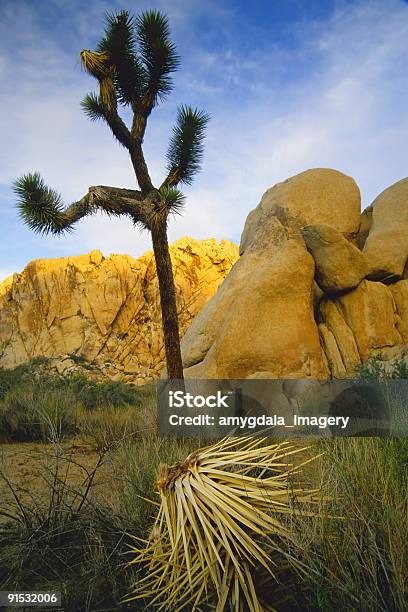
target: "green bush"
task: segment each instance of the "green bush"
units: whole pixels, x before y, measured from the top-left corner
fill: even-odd
[[[11,370],[4,370],[0,369],[0,403],[9,391],[14,387],[19,384],[28,376],[30,372],[30,368],[24,365]]]
[[[356,368],[357,377],[364,380],[401,379],[408,379],[408,365],[403,358],[399,358],[389,363],[384,362],[381,354],[373,356],[366,362]]]
[[[22,384],[11,387],[0,402],[0,441],[36,441],[59,440],[64,437],[73,435],[77,432],[76,423],[76,408],[74,395],[67,393],[62,393],[54,389],[45,391],[41,385],[37,386],[33,385]]]
[[[85,376],[75,375],[70,377],[58,379],[55,383],[59,386],[71,390],[87,409],[92,410],[106,405],[119,406],[126,404],[140,406],[140,394],[137,389],[131,385],[121,382],[107,381],[109,382],[98,382],[87,379]]]
[[[158,467],[160,463],[166,463],[170,465],[177,463],[183,459],[197,447],[197,441],[191,440],[180,440],[168,438],[161,439],[152,433],[140,439],[129,440],[119,448],[113,459],[115,468],[115,473],[118,480],[117,502],[127,520],[135,520],[138,525],[143,525],[145,535],[151,526],[155,513],[155,506],[153,502],[158,500],[156,485]]]
[[[135,411],[142,410],[143,403],[150,402],[151,410],[156,411],[151,401],[154,392],[152,388],[138,389],[127,383],[110,381],[100,382],[90,380],[80,374],[64,377],[36,371],[36,365],[32,363],[12,369],[0,371],[0,441],[29,441],[61,439],[79,433],[105,432],[109,438],[117,434],[118,438],[136,431],[135,420]]]

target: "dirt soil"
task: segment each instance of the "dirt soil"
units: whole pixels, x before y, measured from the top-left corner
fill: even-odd
[[[99,455],[94,446],[87,440],[78,438],[65,441],[60,445],[46,444],[41,442],[15,443],[0,444],[0,522],[7,520],[7,516],[2,515],[2,511],[15,516],[18,503],[13,492],[25,503],[30,502],[34,504],[46,502],[45,496],[49,494],[50,488],[48,483],[53,479],[57,464],[59,482],[66,480],[67,486],[77,488],[85,482],[99,461]],[[97,494],[98,490],[106,487],[112,480],[111,467],[107,461],[98,471],[92,486],[92,495]]]

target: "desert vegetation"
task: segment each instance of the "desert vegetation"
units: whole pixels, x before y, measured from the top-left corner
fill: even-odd
[[[318,445],[324,454],[315,467],[319,472],[315,480],[321,487],[321,499],[318,520],[306,520],[306,525],[299,531],[315,581],[307,596],[307,609],[330,610],[354,610],[358,611],[385,610],[402,611],[407,609],[407,550],[408,528],[406,518],[408,514],[408,440],[404,438],[334,438]]]
[[[198,450],[198,441],[161,439],[155,433],[155,398],[151,388],[136,389],[123,383],[95,383],[79,377],[46,377],[35,364],[0,373],[1,457],[0,482],[0,588],[5,589],[60,589],[66,610],[149,609],[153,597],[143,593],[143,581],[148,575],[143,564],[129,564],[136,556],[135,548],[144,550],[146,538],[157,520],[160,498],[156,485],[158,465],[181,465]],[[305,505],[292,496],[299,475],[283,487],[290,512],[280,513],[279,522],[285,535],[275,533],[266,539],[255,536],[253,540],[273,561],[273,578],[257,560],[251,570],[251,579],[263,609],[406,611],[407,567],[408,442],[405,438],[330,439],[307,445],[309,449],[290,458],[295,467],[305,462],[300,480],[302,492],[316,490]],[[261,451],[253,455],[254,497],[260,483],[256,476],[267,468]],[[178,607],[166,603],[166,593],[155,593],[156,603],[165,604],[164,610]],[[365,376],[379,369],[378,359],[366,365]],[[184,609],[189,610],[188,584],[178,595],[186,595]],[[170,472],[162,469],[162,484],[168,486]],[[137,589],[143,598],[126,602]],[[212,513],[211,505],[201,510],[208,518]],[[23,463],[26,469],[23,479],[18,466]],[[239,476],[238,460],[231,473]],[[233,598],[228,597],[224,609],[228,610]],[[211,579],[205,578],[211,594]],[[201,610],[207,596],[202,593]]]

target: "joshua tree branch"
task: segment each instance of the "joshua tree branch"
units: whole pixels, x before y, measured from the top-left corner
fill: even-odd
[[[121,144],[130,151],[131,147],[132,149],[133,139],[131,133],[124,122],[116,111],[107,111],[107,109],[104,113],[104,118],[114,135]]]
[[[131,160],[136,176],[139,186],[142,191],[145,195],[154,190],[154,187],[150,177],[147,165],[145,161],[143,152],[141,142],[133,142],[133,145],[130,151]]]
[[[134,114],[133,118],[131,134],[135,141],[141,144],[143,141],[144,136],[147,123],[147,118],[141,111],[138,105],[132,105],[133,110]]]
[[[111,215],[129,215],[135,223],[140,223],[149,229],[160,201],[160,194],[154,190],[145,195],[139,191],[106,186],[94,186],[89,188],[87,194],[77,201],[67,207],[64,207],[60,194],[46,185],[38,173],[26,174],[15,182],[14,189],[19,198],[17,206],[24,221],[35,231],[43,233],[59,234],[72,229],[74,224],[82,218],[95,212],[99,209]]]
[[[73,203],[65,209],[64,214],[67,221],[67,225],[71,225],[85,216],[91,214],[99,209],[111,215],[116,215],[127,214],[131,216],[137,216],[142,204],[141,192],[137,191],[106,186],[93,186],[88,189],[88,193],[78,201]]]
[[[162,183],[160,187],[160,189],[169,188],[176,186],[180,181],[179,177],[177,172],[173,171],[167,175],[167,176]]]
[[[120,215],[124,214],[130,216],[135,223],[141,223],[147,227],[149,227],[154,209],[154,203],[151,197],[147,196],[145,197],[141,191],[120,188],[108,186],[94,186],[89,188],[88,193],[81,201],[72,205],[66,210],[67,214],[71,209],[73,215],[80,213],[88,214],[99,208],[108,214],[115,215]],[[82,201],[86,199],[86,206],[85,210]]]
[[[135,223],[140,223],[149,229],[154,213],[155,207],[155,203],[151,195],[144,197],[142,192],[134,190],[107,186],[91,186],[87,194],[80,200],[70,205],[64,212],[67,226],[71,226],[82,218],[99,210],[101,210],[110,215],[129,215]]]

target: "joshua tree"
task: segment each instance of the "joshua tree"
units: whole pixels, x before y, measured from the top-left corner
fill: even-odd
[[[183,379],[175,289],[167,235],[167,224],[170,213],[179,213],[184,203],[184,196],[176,187],[181,183],[190,184],[195,174],[200,168],[205,130],[209,117],[203,112],[188,106],[179,107],[167,153],[167,176],[159,187],[153,185],[144,156],[142,147],[147,121],[154,107],[166,97],[172,89],[172,73],[179,68],[179,57],[170,38],[168,19],[162,12],[151,10],[134,17],[125,11],[106,15],[105,32],[95,51],[83,50],[80,55],[84,69],[99,82],[99,93],[89,93],[80,104],[91,120],[101,119],[106,122],[117,140],[129,153],[139,188],[135,190],[106,186],[92,186],[80,200],[65,207],[59,194],[47,186],[37,172],[24,175],[14,182],[14,190],[18,196],[18,208],[25,223],[36,232],[58,234],[72,230],[75,223],[84,217],[100,210],[110,215],[128,215],[133,223],[149,230],[151,234],[159,284],[167,370],[169,379]],[[133,115],[132,124],[129,128],[118,112],[120,106],[130,109]]]

